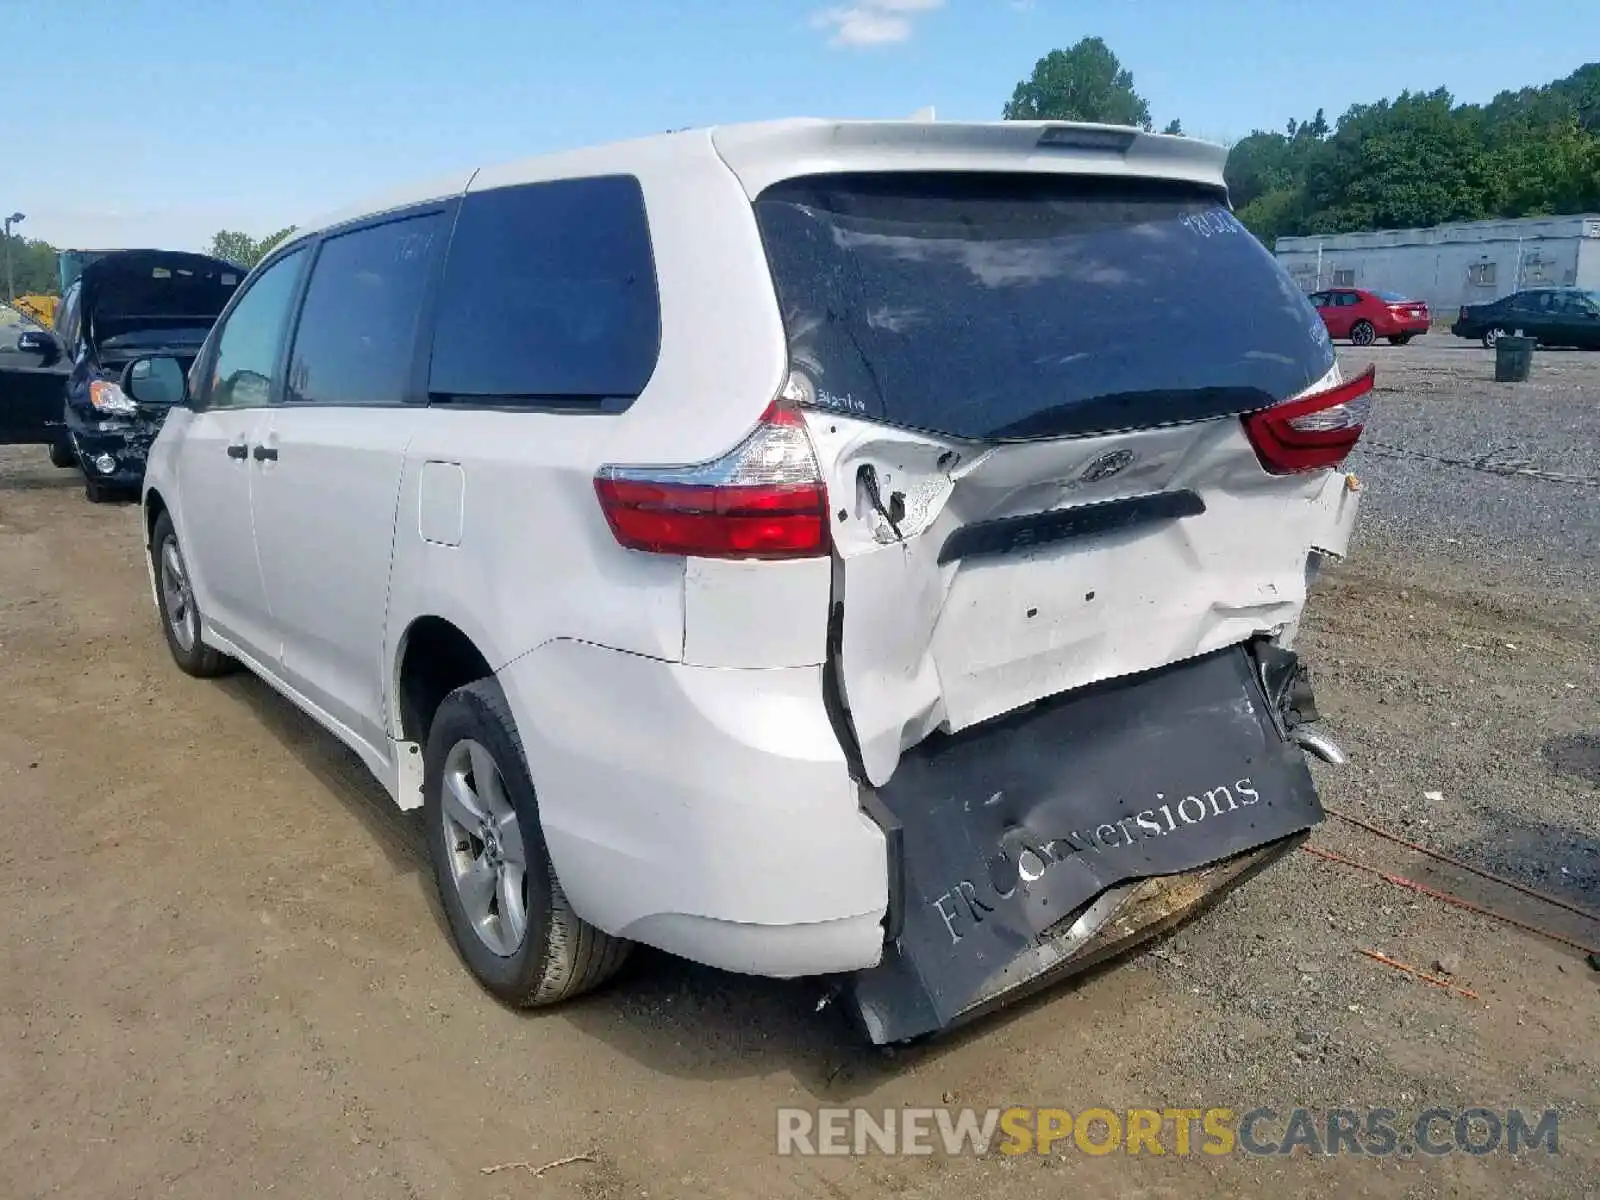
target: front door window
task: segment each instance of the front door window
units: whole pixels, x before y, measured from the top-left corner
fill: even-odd
[[[227,318],[220,335],[204,406],[210,408],[241,408],[265,406],[274,390],[285,330],[305,257],[302,251],[292,252],[271,266],[251,284]]]

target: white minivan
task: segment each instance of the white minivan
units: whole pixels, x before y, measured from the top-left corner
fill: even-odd
[[[1322,819],[1305,754],[1336,760],[1292,644],[1316,563],[1346,551],[1359,493],[1339,466],[1361,435],[1372,375],[1342,379],[1321,321],[1290,278],[1230,213],[1218,146],[1105,126],[796,120],[677,133],[476,171],[402,193],[299,232],[250,272],[190,369],[168,357],[130,363],[120,385],[135,402],[176,402],[150,454],[143,494],[153,591],[174,659],[193,676],[244,664],[355,750],[403,809],[422,808],[443,907],[462,958],[488,991],[515,1005],[563,1000],[610,976],[636,941],[733,972],[833,977],[875,1042],[937,1032],[1150,936],[1281,855]]]

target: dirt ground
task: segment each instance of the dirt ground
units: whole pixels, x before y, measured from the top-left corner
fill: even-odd
[[[888,1055],[865,1047],[814,984],[746,980],[643,953],[602,993],[549,1013],[510,1013],[478,991],[449,949],[415,830],[346,752],[250,677],[193,682],[171,667],[152,610],[133,507],[90,507],[71,474],[50,469],[41,449],[0,449],[0,1195],[7,1197],[809,1197],[1465,1195],[1567,1197],[1600,1194],[1600,976],[1576,949],[1300,852],[1153,948],[930,1046]],[[1589,909],[1600,909],[1600,486],[1600,356],[1542,355],[1533,384],[1495,388],[1486,355],[1430,337],[1427,344],[1373,350],[1384,389],[1360,470],[1370,516],[1353,557],[1320,584],[1304,634],[1325,719],[1353,760],[1344,770],[1316,768],[1327,805]],[[1560,1110],[1559,1153],[1375,1157],[1088,1156],[1067,1143],[1055,1157],[778,1158],[776,1109],[854,1104],[1099,1107],[1351,1108]],[[1597,947],[1600,926],[1330,819],[1311,842]],[[1359,954],[1365,948],[1426,969],[1440,960],[1476,1000],[1438,989]],[[546,1173],[484,1168],[583,1155]]]

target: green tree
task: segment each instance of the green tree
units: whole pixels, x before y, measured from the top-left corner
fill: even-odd
[[[221,230],[214,235],[208,251],[211,255],[246,267],[253,266],[260,256],[255,240],[243,232],[227,230]]]
[[[1256,131],[1231,147],[1225,174],[1233,204],[1247,227],[1268,243],[1281,235],[1429,225],[1458,220],[1584,212],[1600,209],[1600,63],[1591,63],[1550,84],[1501,93],[1486,105],[1456,105],[1444,88],[1353,106],[1331,128],[1320,110],[1311,121],[1288,121],[1285,134]]]
[[[295,231],[295,226],[289,226],[258,241],[242,231],[220,230],[214,235],[208,251],[213,257],[221,258],[247,268],[253,267],[274,247]]]
[[[10,260],[16,295],[56,295],[59,291],[59,277],[57,269],[56,249],[43,240],[27,240],[13,233],[9,240]],[[3,258],[0,258],[0,300],[4,299],[5,284]]]
[[[1494,215],[1511,217],[1592,211],[1600,207],[1600,138],[1584,131],[1576,114],[1542,129],[1520,122],[1489,152],[1487,172],[1491,189],[1489,208]]]
[[[1017,85],[1011,100],[1004,106],[1003,117],[1008,120],[1067,120],[1097,122],[1151,129],[1152,121],[1148,102],[1134,90],[1134,78],[1100,37],[1087,37],[1065,50],[1054,50],[1037,62],[1031,76]]]
[[[1424,226],[1491,215],[1487,157],[1472,124],[1452,109],[1451,96],[1444,88],[1426,94],[1401,93],[1395,100],[1355,106],[1340,119],[1336,133],[1317,146],[1307,160],[1304,189],[1313,232]]]
[[[1168,135],[1184,136],[1180,119],[1173,118],[1161,132]]]
[[[267,254],[274,248],[288,237],[295,232],[296,226],[289,226],[267,236],[257,244],[257,260]]]
[[[1235,208],[1243,209],[1260,197],[1296,187],[1303,182],[1308,163],[1317,146],[1330,132],[1323,110],[1319,109],[1310,121],[1288,120],[1285,134],[1258,130],[1233,144],[1225,168],[1225,177]]]
[[[1240,221],[1265,244],[1270,248],[1278,237],[1300,232],[1304,224],[1301,209],[1301,195],[1296,189],[1286,188],[1261,194],[1236,210]]]

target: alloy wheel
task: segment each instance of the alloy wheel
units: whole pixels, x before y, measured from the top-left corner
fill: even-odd
[[[517,953],[527,933],[527,855],[516,811],[510,800],[502,775],[490,751],[476,740],[462,739],[451,748],[444,763],[440,811],[443,823],[449,876],[466,917],[483,945],[502,958]]]
[[[173,637],[180,649],[186,653],[194,648],[198,638],[197,621],[192,589],[175,535],[169,535],[163,542],[160,549],[160,581],[164,614]]]

